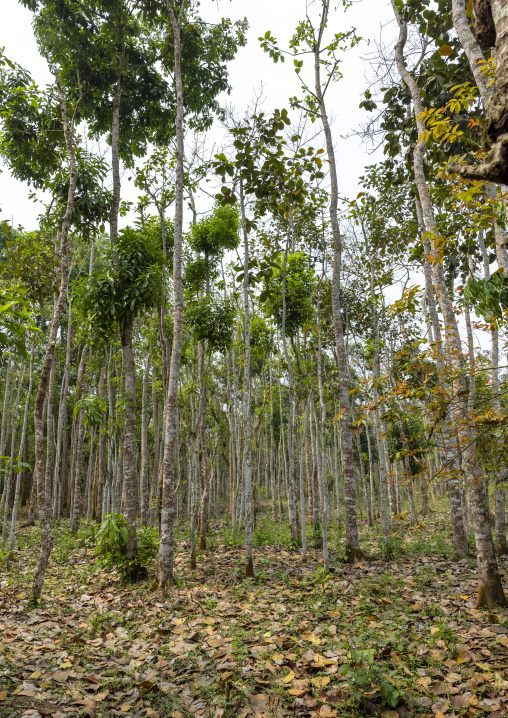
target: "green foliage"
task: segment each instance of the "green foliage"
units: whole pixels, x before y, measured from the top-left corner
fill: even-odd
[[[90,135],[94,137],[110,136],[113,99],[119,76],[122,80],[119,144],[121,156],[128,163],[145,153],[149,141],[158,146],[167,146],[174,135],[176,105],[174,84],[171,79],[174,63],[172,29],[165,1],[150,0],[132,5],[114,0],[83,0],[78,3],[73,0],[22,0],[22,4],[34,12],[34,27],[40,50],[50,65],[59,67],[63,85],[67,87],[72,102],[80,97],[79,114],[87,121]],[[192,9],[185,19],[181,30],[182,70],[185,99],[184,110],[190,127],[205,129],[211,125],[214,114],[221,114],[221,107],[216,98],[222,93],[229,91],[227,63],[233,59],[239,46],[245,44],[246,21],[232,22],[225,17],[215,26],[193,16]]]
[[[160,218],[156,216],[150,216],[145,218],[141,224],[140,229],[145,239],[146,243],[156,251],[163,253],[164,247],[163,248],[162,225]],[[174,231],[174,227],[172,222],[166,219],[164,223],[165,232],[166,252],[165,263],[170,266],[172,265],[173,257]]]
[[[123,579],[129,578],[131,567],[131,563],[127,557],[126,550],[129,533],[127,519],[121,513],[105,515],[95,535],[96,541],[95,551],[98,557],[97,564],[97,569],[118,569]],[[158,545],[158,537],[155,528],[142,527],[137,533],[138,555],[134,562],[144,565],[157,555]]]
[[[313,310],[311,300],[314,274],[313,269],[309,267],[308,257],[302,252],[288,255],[286,271],[286,282],[285,301],[286,305],[285,330],[288,336],[294,336],[300,328],[311,321],[313,317]],[[283,285],[283,265],[282,260],[279,268],[275,269],[271,278],[267,283],[267,298],[265,304],[265,311],[274,318],[277,327],[282,329],[283,307],[282,289]]]
[[[478,279],[474,277],[470,277],[464,288],[464,297],[474,305],[475,309],[486,321],[490,322],[501,319],[505,316],[508,309],[508,277],[504,275],[503,270],[497,270],[487,279]]]
[[[187,321],[191,328],[196,341],[206,341],[211,349],[215,351],[225,351],[231,346],[235,313],[235,307],[230,300],[224,300],[211,296],[206,296],[187,305],[186,310]]]
[[[353,689],[353,695],[359,701],[364,693],[372,690],[372,685],[379,685],[381,694],[385,702],[393,708],[399,703],[400,693],[386,676],[381,668],[375,661],[375,655],[373,649],[361,650],[351,649],[348,657],[350,661],[339,668],[338,674],[347,678],[351,682]]]
[[[217,257],[227,250],[233,250],[237,248],[239,241],[238,233],[239,225],[239,220],[237,208],[232,205],[221,206],[217,205],[211,214],[192,226],[189,240],[192,247],[196,252],[210,255],[212,257]]]
[[[157,305],[161,294],[161,255],[154,247],[150,247],[142,231],[128,228],[121,231],[114,249],[109,248],[109,266],[106,271],[92,278],[92,282],[84,281],[80,287],[80,300],[87,317],[88,330],[92,340],[101,341],[110,336],[115,326],[143,310],[147,310]]]
[[[112,199],[111,192],[103,186],[108,169],[104,158],[95,156],[78,146],[76,150],[77,178],[72,217],[72,226],[85,237],[95,236],[104,231],[104,224],[109,218],[109,213]],[[69,187],[69,171],[66,162],[57,169],[55,176],[48,180],[47,185],[52,195],[54,201],[48,210],[45,223],[51,227],[58,226],[62,221],[66,210]]]
[[[59,283],[58,271],[59,267],[58,255],[55,249],[55,239],[50,234],[37,231],[26,232],[22,231],[14,231],[5,245],[0,258],[0,278],[6,282],[14,282],[21,285],[27,298],[33,302],[41,304],[53,294],[58,289]]]
[[[273,350],[274,342],[273,332],[266,323],[265,319],[261,316],[257,316],[252,319],[250,326],[251,367],[252,374],[260,374],[265,363],[271,351]]]
[[[29,73],[20,66],[8,60],[0,50],[0,121],[2,129],[0,140],[0,154],[8,166],[13,176],[22,181],[27,181],[36,188],[43,188],[46,184],[47,178],[55,173],[61,165],[64,151],[64,140],[61,122],[61,116],[54,87],[43,92],[36,86]]]
[[[25,335],[30,331],[34,332],[39,330],[33,322],[29,311],[25,293],[18,286],[11,288],[0,288],[0,345],[1,349],[15,348],[18,353],[26,359],[27,355],[25,344]]]
[[[80,409],[82,409],[85,423],[88,426],[98,427],[100,424],[106,412],[108,407],[107,403],[96,394],[92,394],[81,399],[76,402],[73,411],[75,417]]]

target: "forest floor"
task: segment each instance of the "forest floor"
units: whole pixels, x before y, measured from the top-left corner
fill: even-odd
[[[335,572],[327,575],[320,566],[319,552],[311,549],[308,564],[302,565],[299,553],[282,545],[280,529],[273,528],[279,546],[259,545],[270,540],[269,520],[263,519],[256,532],[255,579],[242,578],[243,552],[221,524],[215,525],[210,549],[200,555],[197,571],[188,570],[188,545],[184,535],[177,545],[176,566],[179,583],[164,599],[150,581],[133,587],[122,584],[115,572],[94,571],[95,556],[84,528],[72,539],[64,522],[55,528],[55,544],[40,607],[30,610],[27,604],[39,537],[37,528],[23,528],[14,558],[0,568],[0,717],[37,716],[141,716],[145,717],[308,716],[315,718],[381,715],[385,718],[479,716],[501,717],[508,709],[508,612],[501,609],[494,614],[475,609],[476,571],[474,558],[455,562],[451,556],[445,509],[424,521],[417,531],[403,524],[394,540],[392,560],[380,558],[378,531],[362,526],[362,545],[372,555],[353,566],[335,561]],[[340,537],[332,532],[332,548],[340,545]]]

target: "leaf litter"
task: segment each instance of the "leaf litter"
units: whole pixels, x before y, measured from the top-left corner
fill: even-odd
[[[324,574],[316,556],[303,566],[299,554],[276,546],[257,549],[257,579],[241,578],[242,549],[222,545],[202,554],[197,571],[188,571],[188,545],[181,541],[176,551],[176,571],[181,583],[164,597],[148,583],[129,588],[112,573],[93,573],[94,556],[85,548],[77,549],[64,568],[54,561],[50,567],[41,606],[29,611],[27,599],[36,550],[22,549],[0,581],[0,716],[91,716],[205,717],[244,716],[297,716],[317,718],[340,716],[380,716],[384,718],[483,716],[501,718],[508,709],[508,615],[502,610],[494,615],[475,609],[476,571],[473,559],[454,562],[441,555],[404,557],[392,561],[372,560],[338,566],[333,574]]]

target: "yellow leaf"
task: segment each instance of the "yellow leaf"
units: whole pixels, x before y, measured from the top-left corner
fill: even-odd
[[[289,673],[282,679],[284,684],[288,684],[292,682],[293,681],[295,677],[295,674],[291,669]]]
[[[125,704],[121,706],[121,711],[126,713],[130,711],[131,710],[131,706]]]
[[[470,656],[467,652],[463,651],[459,651],[458,655],[457,656],[456,661],[458,664],[462,664],[469,663],[471,660]]]
[[[37,670],[30,675],[30,679],[38,680],[40,678],[41,674],[42,673],[38,670]]]
[[[24,594],[23,593],[19,593],[17,594],[16,594],[15,598],[20,600],[24,598]]]
[[[494,675],[495,680],[494,681],[496,687],[502,689],[507,687],[508,685],[508,681],[507,681],[503,678],[499,672],[495,672]]]
[[[441,56],[449,56],[453,54],[453,51],[450,45],[444,45],[440,47],[438,51]]]
[[[475,665],[479,668],[484,671],[489,672],[492,670],[492,666],[487,665],[489,664],[481,663],[477,662]]]
[[[330,682],[330,677],[328,676],[318,676],[316,677],[311,679],[311,682],[315,687],[322,688],[326,687]]]

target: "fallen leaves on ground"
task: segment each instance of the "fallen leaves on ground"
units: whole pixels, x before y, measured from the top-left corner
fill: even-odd
[[[109,573],[92,574],[94,558],[89,549],[77,549],[65,567],[52,562],[41,607],[28,611],[29,580],[37,550],[17,552],[19,563],[10,564],[0,587],[0,716],[29,715],[29,710],[52,716],[138,716],[184,718],[188,716],[309,716],[313,718],[376,715],[386,718],[476,716],[502,717],[508,704],[508,619],[503,610],[494,615],[475,610],[476,572],[473,560],[455,562],[442,556],[415,556],[388,562],[373,560],[337,567],[334,574],[318,573],[319,553],[303,566],[299,554],[277,547],[257,549],[255,581],[241,578],[242,550],[221,545],[203,554],[196,572],[188,570],[188,546],[181,542],[176,553],[176,571],[181,583],[164,598],[147,584],[128,588]],[[382,695],[384,678],[398,697],[390,706]]]

